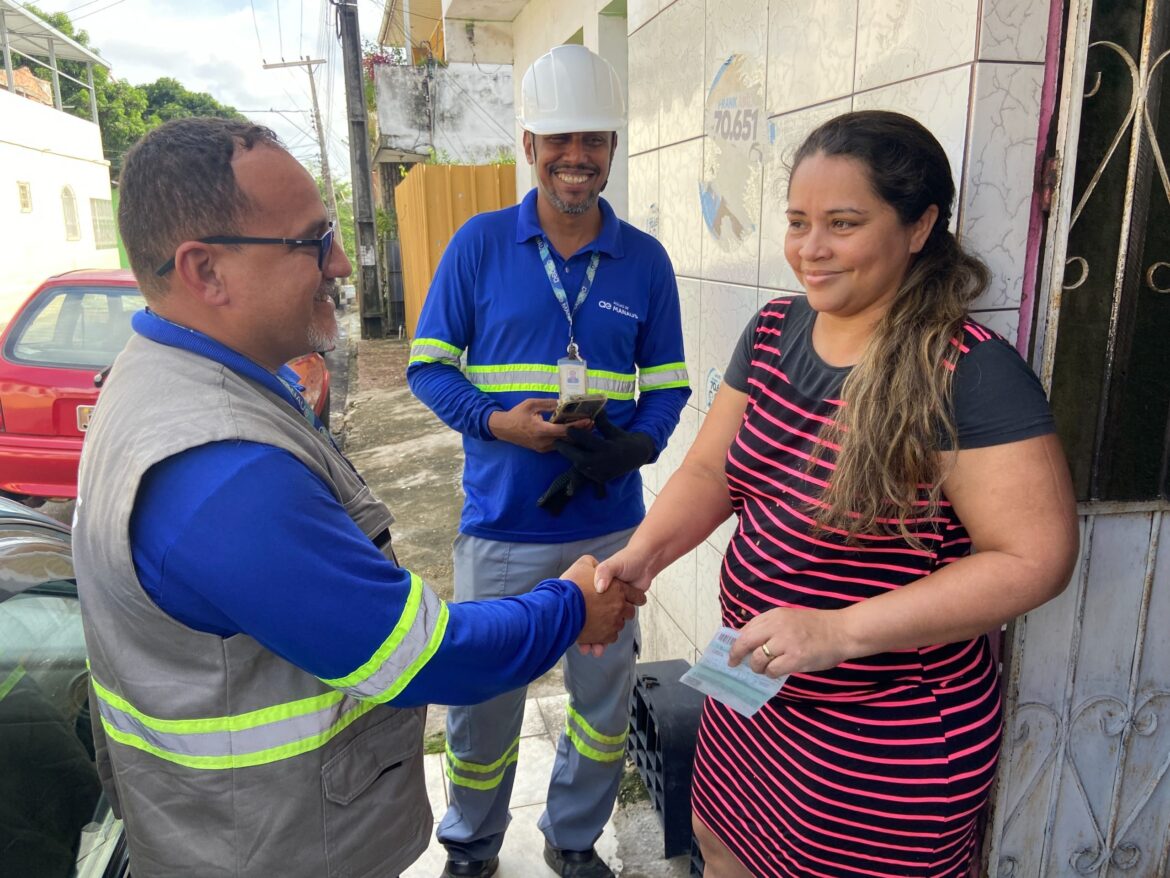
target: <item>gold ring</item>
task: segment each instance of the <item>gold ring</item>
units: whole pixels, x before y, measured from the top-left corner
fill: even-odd
[[[767,643],[763,643],[760,647],[761,650],[767,658],[771,659],[775,657],[768,648]]]

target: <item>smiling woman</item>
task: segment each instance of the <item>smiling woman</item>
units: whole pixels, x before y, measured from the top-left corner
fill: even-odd
[[[987,269],[960,248],[947,228],[955,192],[944,151],[922,125],[897,113],[861,112],[832,119],[810,134],[796,156],[790,183],[786,256],[809,294],[782,296],[765,305],[746,329],[693,447],[623,551],[598,567],[598,583],[619,579],[643,587],[733,514],[739,518],[719,575],[722,623],[738,632],[729,660],[787,682],[751,717],[708,698],[696,753],[693,793],[694,829],[706,861],[719,876],[777,876],[967,878],[978,846],[976,827],[996,771],[1001,728],[997,660],[984,633],[1054,597],[1067,582],[1077,547],[1076,515],[1067,472],[1041,387],[1015,350],[965,312],[987,282]]]

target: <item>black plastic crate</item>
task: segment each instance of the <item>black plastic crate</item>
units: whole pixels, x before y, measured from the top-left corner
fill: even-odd
[[[648,791],[652,803],[663,825],[665,858],[692,852],[690,792],[694,754],[704,695],[678,681],[690,666],[685,660],[638,663],[630,704],[631,731],[628,740],[629,753]]]
[[[690,846],[689,873],[689,878],[703,878],[704,874],[705,864],[697,841],[692,834]]]

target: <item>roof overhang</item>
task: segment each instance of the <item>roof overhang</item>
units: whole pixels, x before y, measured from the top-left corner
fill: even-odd
[[[512,22],[527,4],[529,0],[444,0],[442,13],[445,18],[467,19],[481,21]]]
[[[98,55],[53,27],[38,16],[11,0],[0,0],[0,28],[6,30],[9,46],[24,55],[47,59],[54,55],[58,61],[65,60],[89,63],[108,69],[110,65]]]

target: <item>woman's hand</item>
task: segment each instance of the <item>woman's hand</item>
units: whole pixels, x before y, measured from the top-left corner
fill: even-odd
[[[806,673],[830,669],[853,657],[843,619],[839,611],[796,608],[777,608],[759,615],[746,624],[730,650],[729,663],[733,667],[747,659],[752,670],[776,678],[793,673]]]
[[[654,573],[651,567],[651,560],[648,554],[633,546],[627,546],[599,564],[596,569],[594,579],[595,588],[600,593],[604,593],[609,587],[612,581],[616,579],[642,591],[649,591]]]

